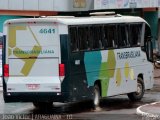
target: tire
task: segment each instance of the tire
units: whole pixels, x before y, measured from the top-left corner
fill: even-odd
[[[3,99],[5,103],[8,103],[13,102],[13,98],[12,100],[11,96],[7,96],[6,94],[7,93],[3,91]]]
[[[42,109],[46,108],[51,109],[53,106],[53,102],[33,102],[33,106],[34,104],[35,108]]]
[[[142,79],[143,78],[138,77],[137,84],[137,91],[135,92],[129,93],[127,94],[129,99],[132,101],[140,101],[143,97],[145,90],[144,83]]]
[[[10,98],[9,100],[8,95],[7,97],[3,91],[3,98],[5,103],[6,103],[10,102]]]
[[[94,107],[98,107],[100,103],[100,89],[98,85],[96,83],[94,86],[94,92],[93,105]]]

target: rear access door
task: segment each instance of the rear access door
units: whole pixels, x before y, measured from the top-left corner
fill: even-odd
[[[6,47],[7,51],[7,56],[9,71],[9,76],[7,81],[6,79],[7,91],[8,92],[61,92],[61,84],[59,78],[59,62],[60,58],[59,51],[59,44],[60,46],[58,34],[57,25],[53,23],[46,23],[33,21],[31,22],[27,22],[9,23],[7,27],[7,46],[9,47]]]

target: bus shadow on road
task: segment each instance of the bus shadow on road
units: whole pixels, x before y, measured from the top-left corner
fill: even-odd
[[[72,114],[76,113],[89,112],[104,111],[108,111],[122,109],[128,109],[135,108],[139,106],[144,103],[141,101],[137,102],[133,102],[126,98],[118,98],[110,97],[112,98],[103,99],[101,100],[100,105],[98,108],[98,109],[93,106],[91,102],[92,101],[86,101],[75,103],[68,103],[60,105],[55,105],[51,108],[50,109],[46,108],[40,109],[36,109],[36,108],[31,111],[31,113],[36,114],[54,114],[52,113],[57,114],[69,114],[73,113]]]
[[[140,102],[133,102],[126,98],[109,98],[105,99],[102,99],[101,102],[101,108],[106,111],[116,110],[121,109],[128,109],[135,108],[140,104],[142,103]]]
[[[74,113],[78,113],[92,111],[94,108],[91,103],[91,101],[82,101],[84,102],[69,103],[64,104],[60,105],[53,105],[53,107],[51,108],[46,108],[48,107],[41,109],[36,108],[30,111],[31,113],[36,114],[54,114],[52,113],[57,114],[65,114]]]

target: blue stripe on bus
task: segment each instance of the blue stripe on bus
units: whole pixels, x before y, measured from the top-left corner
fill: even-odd
[[[85,52],[84,57],[85,71],[86,69],[87,81],[89,86],[93,86],[96,79],[97,81],[99,78],[99,74],[101,66],[102,57],[101,56],[101,52],[99,51],[95,51],[91,52]]]

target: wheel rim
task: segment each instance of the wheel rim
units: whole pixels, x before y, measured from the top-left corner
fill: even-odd
[[[137,90],[136,95],[139,96],[142,94],[142,89],[143,89],[142,85],[138,82],[137,86]]]
[[[95,88],[94,95],[94,105],[97,106],[99,105],[99,90],[98,92],[97,88]]]

